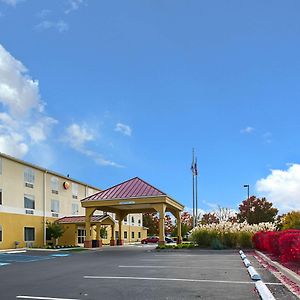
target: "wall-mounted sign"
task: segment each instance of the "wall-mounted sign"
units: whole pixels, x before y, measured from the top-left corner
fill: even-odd
[[[69,182],[65,181],[64,183],[63,181],[63,185],[64,189],[68,190],[66,189],[68,189],[70,185]]]
[[[125,204],[123,205],[131,204],[135,204],[135,201],[127,201],[123,202],[119,202],[119,204]]]

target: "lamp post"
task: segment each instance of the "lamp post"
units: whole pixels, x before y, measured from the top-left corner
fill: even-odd
[[[246,199],[249,199],[249,184],[247,184],[243,186],[245,187],[243,188],[247,188],[247,192],[248,198]]]

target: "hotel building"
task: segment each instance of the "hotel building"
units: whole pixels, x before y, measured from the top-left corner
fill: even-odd
[[[100,187],[96,187],[32,164],[15,158],[2,153],[0,153],[0,249],[20,247],[33,247],[47,245],[46,235],[47,222],[59,221],[64,227],[65,233],[59,240],[59,244],[64,245],[83,245],[85,238],[85,224],[84,222],[85,210],[81,205],[80,200],[101,191]],[[125,242],[139,241],[147,236],[147,230],[143,227],[142,220],[142,214],[130,214],[123,222],[123,234]],[[107,235],[102,240],[104,244],[109,243],[112,233],[117,238],[118,234],[117,229],[112,232],[112,228],[118,228],[118,226],[109,226],[113,223],[117,222],[113,213],[106,213],[98,210],[95,214],[94,230],[92,229],[91,235],[96,237],[96,231],[101,227],[107,228]]]

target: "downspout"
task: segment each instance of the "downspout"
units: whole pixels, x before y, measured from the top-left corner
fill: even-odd
[[[47,188],[46,184],[46,180],[47,170],[45,170],[43,178],[44,179],[44,183],[43,198],[43,242],[45,247],[46,245],[46,221],[47,223],[46,218],[46,186]]]

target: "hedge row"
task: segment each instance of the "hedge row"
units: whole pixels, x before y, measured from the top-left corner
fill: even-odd
[[[253,239],[253,244],[256,249],[269,253],[279,258],[281,262],[300,262],[300,230],[294,229],[278,231],[261,231],[254,234]]]
[[[192,232],[191,240],[200,247],[210,248],[214,249],[237,248],[252,248],[252,238],[253,234],[249,232],[229,232],[211,231],[203,229]]]

